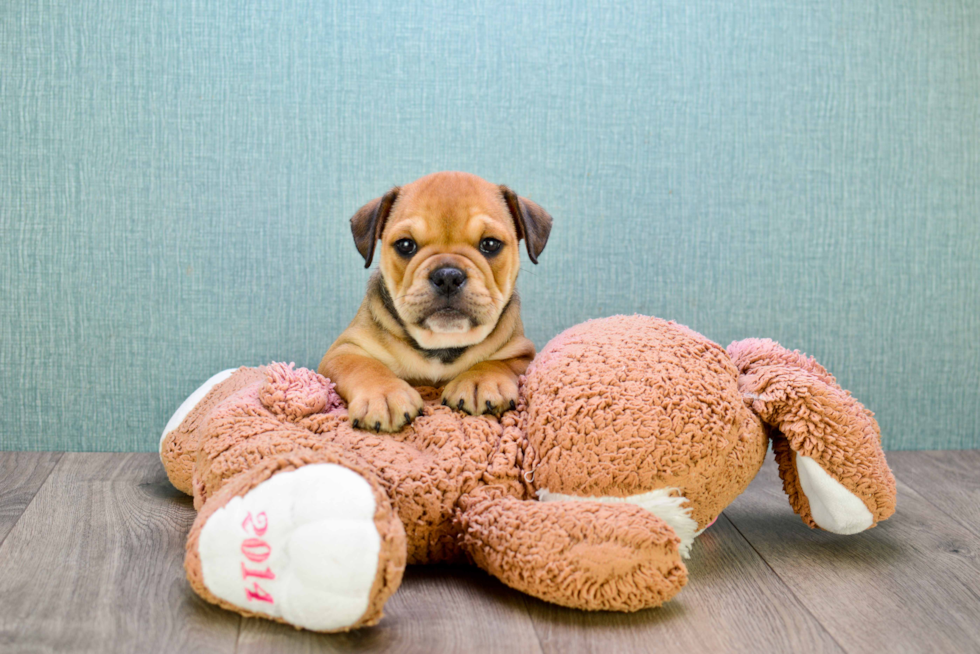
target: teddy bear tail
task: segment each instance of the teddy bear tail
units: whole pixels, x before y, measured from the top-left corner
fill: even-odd
[[[739,371],[738,386],[746,402],[767,426],[784,489],[794,510],[810,526],[841,534],[858,533],[895,513],[896,485],[881,446],[881,434],[873,414],[839,385],[833,375],[811,357],[796,351],[790,351],[770,339],[747,339],[731,343],[726,350]]]

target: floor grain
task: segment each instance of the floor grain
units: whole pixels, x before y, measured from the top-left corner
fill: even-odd
[[[888,453],[888,461],[897,477],[945,514],[980,537],[980,450],[966,451],[907,451]]]
[[[898,513],[875,528],[853,536],[839,536],[807,527],[792,511],[782,490],[774,464],[770,459],[748,489],[724,513],[806,608],[848,652],[972,652],[980,647],[980,542],[975,534],[942,513],[899,478]]]
[[[571,652],[648,652],[685,654],[731,652],[842,652],[832,637],[806,609],[723,516],[696,540],[688,565],[690,577],[687,585],[675,599],[661,607],[631,614],[581,612],[526,598],[545,654]]]
[[[233,652],[240,618],[203,602],[190,592],[183,573],[184,540],[195,514],[188,499],[170,485],[155,454],[65,454],[57,464],[0,548],[0,650],[7,652]]]
[[[41,486],[48,477],[63,454],[58,452],[0,452],[0,545],[19,519]]]
[[[467,566],[414,566],[407,569],[402,585],[385,606],[385,618],[377,626],[345,634],[323,635],[297,631],[288,626],[264,620],[244,620],[239,643],[239,652],[248,654],[290,652],[377,652],[429,654],[463,652],[513,654],[540,654],[541,650],[532,622],[525,607],[523,595],[477,569]]]
[[[807,528],[792,512],[770,461],[743,495],[697,541],[689,564],[690,582],[680,595],[662,608],[630,614],[588,613],[545,604],[508,588],[473,567],[411,567],[378,626],[348,634],[319,635],[258,619],[244,619],[203,602],[192,593],[182,571],[185,536],[195,516],[190,500],[171,487],[155,454],[0,454],[0,652],[366,652],[502,652],[506,654],[577,652],[849,652],[977,651],[980,640],[980,484],[980,452],[889,453],[900,483],[897,515],[862,535],[843,537]]]

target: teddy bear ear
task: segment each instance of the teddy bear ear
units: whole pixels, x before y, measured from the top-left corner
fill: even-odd
[[[814,359],[796,351],[791,351],[768,339],[747,339],[730,344],[727,350],[739,373],[737,384],[746,402],[767,426],[783,485],[793,509],[807,524],[840,534],[858,533],[893,515],[896,503],[896,482],[885,460],[879,427],[871,412],[837,384],[836,379]]]
[[[350,220],[353,237],[358,251],[365,260],[365,268],[370,267],[377,241],[380,239],[389,215],[397,199],[400,188],[396,186],[381,197],[375,199],[360,208]]]
[[[552,217],[539,205],[525,198],[517,196],[514,192],[504,185],[499,185],[504,200],[515,223],[518,239],[524,239],[531,262],[537,264],[537,260],[548,240],[553,222]]]

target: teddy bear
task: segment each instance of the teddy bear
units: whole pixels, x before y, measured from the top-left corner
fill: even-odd
[[[224,371],[209,379],[181,405],[164,430],[159,452],[173,486],[193,496],[198,514],[187,539],[185,566],[191,588],[206,600],[246,616],[259,616],[320,632],[345,631],[377,623],[407,564],[473,563],[509,586],[546,601],[583,610],[634,611],[657,606],[673,598],[687,582],[685,560],[696,538],[753,480],[771,444],[790,506],[808,525],[841,534],[858,533],[891,516],[895,507],[895,481],[886,463],[874,417],[813,359],[766,339],[737,340],[726,349],[680,324],[635,314],[592,320],[558,334],[537,356],[521,378],[517,407],[500,415],[471,416],[441,404],[438,388],[419,388],[426,404],[423,413],[397,434],[378,433],[353,428],[332,382],[312,371],[282,363]]]

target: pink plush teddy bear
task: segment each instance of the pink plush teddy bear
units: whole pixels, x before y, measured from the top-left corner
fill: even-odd
[[[186,570],[193,589],[209,601],[248,616],[260,616],[319,631],[342,631],[378,622],[386,599],[397,589],[406,563],[472,562],[510,586],[547,601],[579,609],[629,611],[657,606],[673,597],[688,580],[684,559],[694,540],[755,477],[771,442],[790,504],[807,524],[841,534],[858,533],[893,514],[896,488],[882,451],[874,417],[812,359],[767,340],[748,339],[723,348],[681,325],[643,316],[619,316],[577,325],[555,338],[536,358],[523,378],[517,408],[500,416],[469,416],[440,405],[437,389],[419,389],[427,404],[421,416],[398,434],[379,434],[353,429],[330,381],[311,371],[283,364],[226,371],[211,378],[184,402],[164,431],[160,453],[172,483],[193,496],[199,514],[187,541]]]

